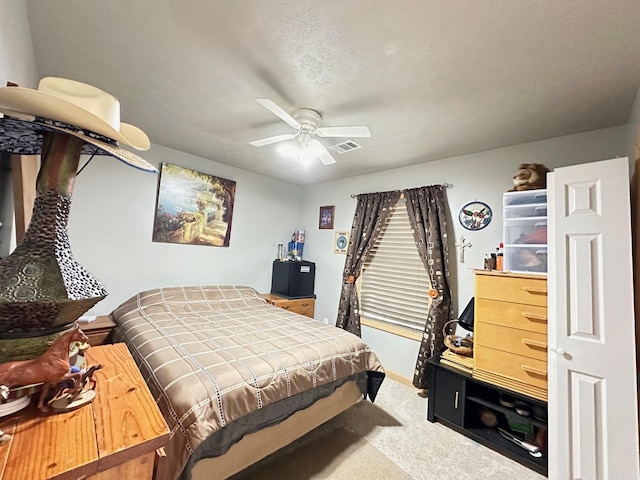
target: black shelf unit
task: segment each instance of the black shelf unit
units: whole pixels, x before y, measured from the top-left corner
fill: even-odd
[[[532,407],[536,406],[546,409],[547,403],[480,380],[461,370],[440,363],[440,358],[433,358],[428,361],[428,388],[429,394],[427,420],[431,422],[438,421],[466,436],[522,464],[543,475],[548,476],[548,460],[546,452],[539,458],[532,456],[524,449],[502,437],[496,428],[486,427],[480,419],[480,410],[489,409],[497,418],[499,427],[510,430],[509,419],[525,425],[530,423],[533,432],[532,437],[542,429],[548,428],[546,422],[538,420],[531,415],[527,416],[520,415],[513,409],[499,404],[499,398],[501,393],[525,402]]]

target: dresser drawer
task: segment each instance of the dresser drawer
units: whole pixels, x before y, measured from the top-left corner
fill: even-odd
[[[284,305],[283,308],[285,308],[296,313],[312,318],[314,317],[314,299],[301,299],[303,300],[298,300],[294,303],[288,305]]]
[[[475,325],[474,334],[474,346],[487,347],[494,349],[543,361],[547,360],[547,335],[542,333],[530,332],[523,330],[485,323],[481,322]]]
[[[495,300],[530,305],[547,306],[547,283],[546,278],[533,278],[502,275],[490,275],[476,274],[476,298]]]
[[[510,379],[519,381],[531,386],[540,388],[547,389],[547,362],[484,347],[475,349],[474,354],[474,369],[484,370]]]
[[[522,304],[476,298],[475,301],[475,309],[474,322],[477,324],[486,323],[505,326],[518,329],[541,333],[547,333],[547,307]]]
[[[269,302],[276,306],[308,317],[313,318],[314,314],[314,306],[315,300],[312,298],[305,298],[301,299],[273,299]]]
[[[88,334],[87,335],[89,345],[94,346],[102,345],[104,344],[111,343],[111,331],[107,331],[103,332],[99,332]]]

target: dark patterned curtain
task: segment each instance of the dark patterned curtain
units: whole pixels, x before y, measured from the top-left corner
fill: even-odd
[[[447,225],[444,191],[445,187],[441,185],[435,185],[406,190],[403,191],[405,198],[410,223],[412,227],[417,248],[428,273],[431,285],[430,296],[432,300],[428,313],[425,327],[422,338],[412,384],[419,389],[427,389],[427,360],[431,357],[439,355],[445,350],[444,340],[442,330],[445,323],[451,319],[451,295],[449,283],[448,258]]]
[[[355,281],[359,277],[362,265],[375,241],[401,195],[400,191],[393,191],[379,193],[361,194],[357,196],[357,204],[352,225],[343,274],[343,282],[337,317],[336,326],[356,335],[361,336],[359,305]]]

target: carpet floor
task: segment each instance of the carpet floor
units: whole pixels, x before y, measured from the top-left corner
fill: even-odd
[[[415,389],[386,378],[374,403],[360,402],[290,445],[234,476],[232,480],[272,480],[291,479],[300,480],[323,479],[346,480],[361,478],[380,480],[392,479],[459,480],[509,479],[514,480],[541,480],[545,477],[440,424],[426,421],[426,399],[419,397]]]

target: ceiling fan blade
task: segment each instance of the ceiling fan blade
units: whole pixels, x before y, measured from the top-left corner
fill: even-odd
[[[256,101],[262,105],[284,121],[289,125],[294,128],[299,128],[300,126],[299,122],[296,120],[284,110],[271,100],[264,98],[257,98]]]
[[[274,136],[261,139],[249,142],[251,145],[259,147],[286,140],[295,138],[296,134],[282,134],[280,135]]]
[[[371,133],[368,127],[363,125],[358,126],[329,127],[318,128],[315,131],[316,134],[321,137],[354,137],[367,138],[371,136]]]
[[[328,165],[336,163],[335,159],[333,157],[323,145],[317,140],[313,139],[311,143],[312,146],[316,152],[319,159],[324,165]]]

